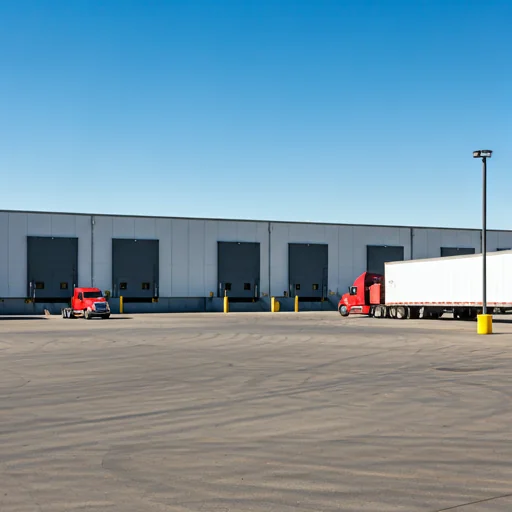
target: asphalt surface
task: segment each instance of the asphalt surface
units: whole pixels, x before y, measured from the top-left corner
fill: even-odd
[[[213,314],[114,316],[109,320],[65,320],[59,317],[23,319],[0,317],[0,512],[149,511],[268,512],[272,511],[463,512],[512,510],[512,387],[512,323],[495,322],[495,336],[477,336],[475,323],[449,321],[406,321],[357,318],[341,319],[337,313]]]

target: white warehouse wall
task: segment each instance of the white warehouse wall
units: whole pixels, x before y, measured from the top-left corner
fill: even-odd
[[[260,277],[262,293],[268,293],[268,232],[267,223],[260,222],[183,219],[148,218],[94,216],[94,270],[95,278],[94,285],[104,289],[112,289],[112,238],[159,239],[159,296],[164,297],[204,297],[217,290],[217,241],[228,241],[259,242],[261,258],[260,262],[261,272]]]
[[[479,231],[467,231],[451,229],[413,228],[413,259],[436,258],[441,256],[441,247],[474,248],[476,253],[481,252],[481,239]]]
[[[0,297],[27,297],[27,236],[78,237],[78,273],[80,281],[89,283],[91,279],[91,234],[90,217],[68,214],[27,213],[19,212],[0,212]]]
[[[159,296],[164,297],[204,297],[217,292],[217,241],[260,242],[260,294],[282,295],[288,288],[288,243],[328,243],[328,290],[342,294],[358,275],[366,270],[366,245],[396,245],[404,247],[404,259],[411,259],[411,233],[413,237],[413,259],[440,257],[440,247],[472,247],[480,253],[480,231],[435,228],[343,225],[231,220],[163,218],[0,211],[0,298],[25,297],[27,293],[27,236],[66,236],[78,238],[78,266],[79,286],[95,285],[105,290],[112,287],[112,238],[159,239],[160,283]],[[512,231],[488,231],[487,247],[489,251],[512,247]],[[272,280],[269,284],[269,271]]]
[[[288,291],[288,243],[319,243],[328,244],[328,290],[338,293],[344,293],[349,285],[353,283],[354,279],[366,270],[367,245],[389,245],[404,246],[404,259],[410,259],[410,228],[394,227],[330,225],[283,223],[271,223],[271,273],[272,277],[271,294],[282,295],[284,291]]]

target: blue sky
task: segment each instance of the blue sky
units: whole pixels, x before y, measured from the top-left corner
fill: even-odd
[[[481,162],[472,159],[472,149],[491,148],[495,153],[488,166],[489,228],[512,229],[512,92],[512,3],[508,0],[302,0],[108,0],[21,0],[0,3],[0,67],[0,209],[19,209],[155,215],[480,227],[481,210]]]

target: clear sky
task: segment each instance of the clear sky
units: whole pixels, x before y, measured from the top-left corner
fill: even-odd
[[[481,210],[481,162],[471,158],[473,149],[488,148],[495,152],[488,166],[489,227],[512,229],[512,1],[506,0],[20,0],[0,2],[0,209],[19,209],[155,215],[480,227]]]

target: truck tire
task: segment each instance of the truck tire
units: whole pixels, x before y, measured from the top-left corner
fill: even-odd
[[[406,319],[408,316],[408,312],[407,310],[408,308],[402,306],[398,306],[396,309],[396,318],[399,319]]]
[[[343,317],[347,317],[349,314],[349,313],[346,306],[345,305],[341,305],[338,310],[341,316]]]
[[[84,319],[89,320],[91,317],[88,310],[86,310],[88,309],[84,310]]]
[[[387,313],[385,306],[381,305],[377,305],[375,308],[374,317],[377,318],[385,318]]]

